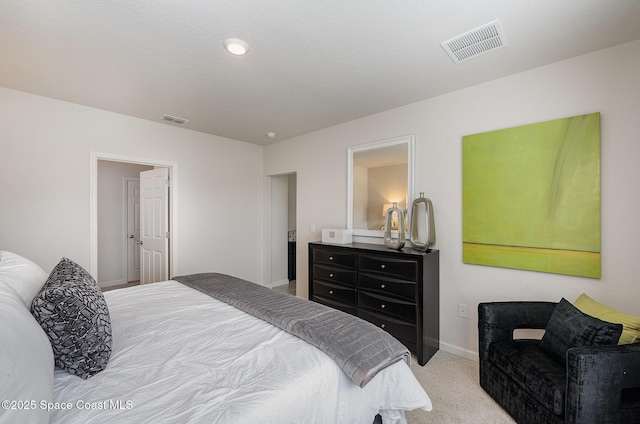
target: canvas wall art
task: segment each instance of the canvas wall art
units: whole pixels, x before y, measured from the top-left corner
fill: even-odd
[[[600,278],[600,113],[584,115],[477,134],[463,137],[463,261],[467,263]]]

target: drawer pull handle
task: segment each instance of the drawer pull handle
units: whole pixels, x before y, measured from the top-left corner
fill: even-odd
[[[380,286],[382,290],[383,289],[386,287],[385,284],[381,284]]]
[[[387,306],[385,304],[381,304],[381,308],[383,309]]]
[[[385,269],[386,265],[384,264],[382,264],[381,267],[381,269]]]
[[[329,293],[331,296],[333,294],[333,290],[330,290]]]
[[[381,324],[381,328],[385,328],[387,326],[384,324],[385,323]]]
[[[332,278],[335,276],[333,275],[335,274],[331,273],[328,275]]]
[[[330,256],[329,259],[331,261],[333,261],[334,257],[332,256]]]

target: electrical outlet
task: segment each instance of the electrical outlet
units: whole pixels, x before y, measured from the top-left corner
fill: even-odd
[[[467,308],[468,310],[468,308],[466,304],[458,304],[458,316],[462,318],[468,318]]]

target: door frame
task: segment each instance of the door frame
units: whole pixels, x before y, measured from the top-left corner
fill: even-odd
[[[169,274],[168,278],[172,278],[175,274],[178,264],[178,253],[176,249],[179,231],[178,230],[178,167],[176,162],[157,159],[90,151],[90,203],[89,207],[90,215],[90,232],[89,236],[90,246],[90,267],[89,272],[96,280],[98,276],[98,212],[98,161],[102,160],[152,166],[165,167],[169,169],[169,175],[171,195],[169,206],[169,227],[171,235],[169,239]]]

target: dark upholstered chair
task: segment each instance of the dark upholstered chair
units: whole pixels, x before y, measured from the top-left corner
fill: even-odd
[[[480,385],[492,398],[520,424],[565,423],[585,424],[640,423],[640,344],[569,348],[564,365],[552,359],[539,346],[540,340],[513,340],[513,329],[545,329],[557,304],[552,302],[495,302],[491,303],[481,303],[478,307]]]

